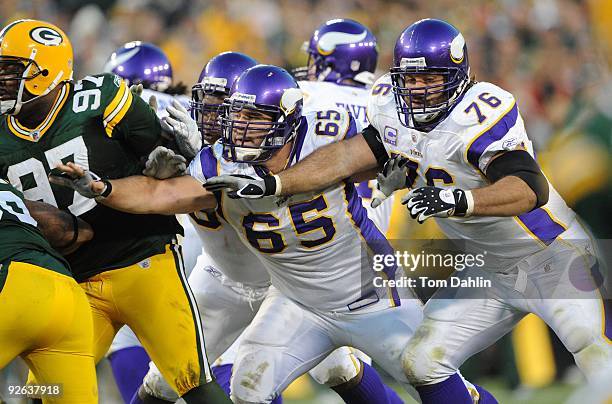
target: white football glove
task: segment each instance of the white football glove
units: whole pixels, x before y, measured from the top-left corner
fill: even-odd
[[[187,161],[182,155],[177,154],[172,150],[162,146],[157,146],[149,155],[144,170],[142,171],[144,175],[162,180],[165,179],[184,175],[186,173]]]
[[[177,100],[173,100],[172,105],[165,108],[169,115],[161,120],[162,129],[172,135],[172,137],[176,142],[180,152],[188,159],[192,159],[199,152],[202,147],[202,137],[200,133],[196,122],[191,117],[189,113]]]
[[[98,175],[74,163],[70,162],[65,165],[60,164],[55,168],[50,171],[48,178],[51,183],[73,189],[81,195],[87,198],[92,198],[105,197],[108,195],[105,191],[109,190],[110,183],[106,180],[102,180]]]
[[[144,89],[142,84],[139,84],[135,85],[131,85],[129,88],[129,89],[134,96],[136,96],[141,97],[143,90]]]
[[[382,171],[378,174],[376,188],[377,191],[372,200],[371,207],[375,208],[382,204],[384,200],[393,194],[397,190],[406,188],[406,180],[408,169],[407,163],[408,165],[409,160],[400,156],[396,156],[396,157],[389,159],[385,164]]]

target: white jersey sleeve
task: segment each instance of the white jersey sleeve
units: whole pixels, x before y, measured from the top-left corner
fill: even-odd
[[[533,155],[532,145],[528,137],[516,101],[512,94],[490,83],[482,83],[474,84],[456,106],[447,122],[443,126],[448,127],[460,135],[465,145],[464,154],[465,160],[475,168],[485,174],[486,168],[492,157],[498,153],[518,149],[525,149]]]
[[[347,110],[338,107],[329,109],[309,112],[303,114],[302,121],[295,138],[295,144],[289,159],[291,165],[305,157],[306,150],[308,150],[308,154],[317,148],[346,139],[353,137],[358,133],[356,126],[355,119]]]
[[[209,258],[209,263],[213,270],[222,274],[227,281],[244,287],[259,288],[269,286],[270,278],[260,259],[247,248],[232,226],[227,222],[223,206],[219,204],[215,210],[206,210],[190,213],[189,217],[197,234],[201,241],[204,254]],[[201,182],[218,175],[220,163],[213,152],[213,147],[222,148],[218,143],[212,146],[203,148],[195,157],[190,164],[188,170],[189,175]]]
[[[378,79],[371,88],[366,109],[367,120],[373,127],[377,129],[382,137],[384,130],[384,124],[385,120],[394,121],[396,117],[394,96],[393,98],[391,79],[389,74],[385,74]]]
[[[357,132],[361,132],[365,127],[369,125],[366,114],[366,109],[370,93],[370,89],[350,86],[343,86],[328,82],[308,81],[300,81],[299,84],[304,94],[304,113],[332,109],[343,109],[349,112],[355,121],[355,125]],[[357,185],[357,190],[368,213],[368,215],[382,232],[386,234],[389,226],[393,202],[393,198],[388,198],[382,205],[375,209],[370,207],[372,196],[376,192],[376,180],[365,181]]]

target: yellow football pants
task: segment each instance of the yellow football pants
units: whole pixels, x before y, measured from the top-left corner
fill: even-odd
[[[19,262],[13,262],[9,265],[6,281],[0,293],[0,370],[17,356],[22,356],[40,385],[61,384],[59,395],[43,394],[41,397],[45,403],[76,403],[80,404],[97,403],[97,386],[93,353],[93,334],[92,313],[85,294],[73,278],[35,265]]]
[[[95,276],[81,284],[89,300],[92,309],[94,325],[94,355],[97,363],[106,353],[117,331],[125,324],[132,329],[150,356],[172,388],[181,396],[193,388],[212,380],[210,369],[205,353],[204,343],[197,306],[187,283],[182,264],[182,257],[179,245],[168,245],[165,253],[153,256],[139,263],[125,268],[109,271]]]

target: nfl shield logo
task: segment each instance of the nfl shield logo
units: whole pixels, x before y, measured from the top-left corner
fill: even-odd
[[[384,134],[383,141],[391,145],[396,146],[397,144],[397,129],[387,126],[386,125],[384,132]]]

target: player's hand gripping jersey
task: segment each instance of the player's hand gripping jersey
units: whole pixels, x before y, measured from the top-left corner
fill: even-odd
[[[304,112],[317,111],[328,109],[345,109],[354,117],[357,132],[360,132],[369,125],[366,114],[366,110],[370,92],[369,88],[365,88],[320,81],[299,81],[298,83],[304,94]],[[369,216],[384,235],[388,231],[393,205],[393,198],[389,198],[376,208],[371,208],[372,194],[377,192],[375,180],[361,182],[356,186],[358,193]]]
[[[63,209],[67,209],[89,223],[95,231],[95,237],[68,258],[78,282],[98,273],[111,269],[126,267],[152,255],[163,252],[166,245],[180,229],[175,219],[169,216],[155,215],[140,216],[127,214],[99,205],[92,199],[88,199],[69,189],[50,184],[47,179],[48,172],[58,164],[73,161],[108,178],[119,178],[140,173],[142,169],[142,160],[160,141],[159,124],[151,131],[152,110],[142,99],[133,96],[125,82],[111,74],[88,76],[75,83],[68,83],[62,87],[48,116],[37,128],[25,128],[12,116],[2,117],[0,123],[0,174],[6,176],[15,187],[22,191],[27,199],[41,200]]]
[[[390,78],[388,74],[379,79],[373,87],[368,109],[369,120],[379,134],[380,140],[389,156],[400,155],[410,160],[407,184],[413,189],[427,185],[441,187],[445,189],[474,189],[490,185],[484,174],[492,157],[499,152],[523,149],[534,155],[532,143],[527,136],[515,98],[509,93],[491,83],[479,82],[467,90],[446,119],[429,132],[425,133],[402,126],[398,120]],[[575,215],[551,185],[548,204],[517,217],[478,217],[437,219],[437,223],[450,239],[466,239],[471,243],[467,246],[480,252],[488,251],[488,263],[503,268],[513,264],[522,257],[534,253],[550,243],[574,224]]]
[[[260,200],[230,199],[223,192],[218,211],[234,227],[245,242],[255,252],[260,254],[270,273],[273,283],[282,293],[306,306],[323,310],[356,309],[389,296],[391,305],[399,304],[396,290],[375,291],[361,285],[372,285],[371,279],[374,274],[366,256],[366,246],[380,252],[391,252],[392,248],[367,215],[353,183],[344,183],[332,186],[322,192],[295,195],[288,198],[265,198]],[[294,164],[307,156],[319,147],[357,134],[353,118],[345,110],[327,110],[305,114],[295,139],[288,165]],[[204,148],[190,165],[190,175],[204,182],[208,178],[223,174],[264,175],[263,167],[226,161],[223,157],[221,144],[217,143],[211,148]],[[394,268],[388,268],[388,277],[394,277]]]

